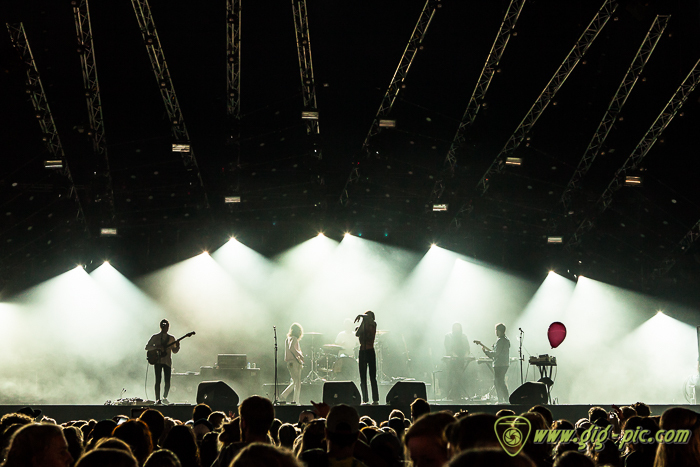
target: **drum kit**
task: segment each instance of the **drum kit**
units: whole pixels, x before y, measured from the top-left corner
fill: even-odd
[[[316,345],[315,339],[324,335],[318,332],[305,332],[304,335],[311,338],[311,370],[302,382],[309,383],[331,381],[347,381],[359,379],[359,371],[357,353],[359,350],[359,345],[352,350],[352,355],[348,355],[346,350],[343,346],[334,344],[326,344],[319,346]],[[375,343],[375,350],[377,350],[377,376],[380,381],[383,377],[382,362],[382,346],[378,339]],[[377,338],[388,333],[388,331],[377,330],[376,334]]]

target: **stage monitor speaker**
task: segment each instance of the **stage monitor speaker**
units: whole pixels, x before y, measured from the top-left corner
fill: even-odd
[[[197,404],[204,403],[215,411],[222,411],[226,412],[231,410],[235,411],[239,402],[239,397],[233,389],[223,381],[205,381],[198,384],[197,395]]]
[[[519,387],[510,395],[509,400],[510,404],[531,405],[547,404],[548,400],[547,387],[544,383],[538,382],[526,382]]]
[[[323,386],[323,402],[331,406],[340,404],[355,405],[360,405],[362,401],[360,392],[354,382],[350,381],[338,381],[334,382],[325,382]]]
[[[386,396],[386,404],[393,406],[401,406],[408,407],[415,399],[420,398],[427,400],[427,392],[425,383],[421,381],[399,381],[390,389]]]

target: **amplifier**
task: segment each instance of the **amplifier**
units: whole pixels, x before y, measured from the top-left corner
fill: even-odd
[[[241,369],[246,368],[247,362],[247,354],[218,354],[217,365],[219,369]]]

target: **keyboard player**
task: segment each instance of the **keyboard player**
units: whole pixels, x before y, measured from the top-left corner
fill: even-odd
[[[448,385],[448,392],[447,399],[454,401],[460,400],[466,396],[466,369],[470,352],[470,345],[467,337],[463,332],[462,327],[460,323],[454,323],[452,327],[452,332],[445,335],[444,343],[446,354],[446,365]]]

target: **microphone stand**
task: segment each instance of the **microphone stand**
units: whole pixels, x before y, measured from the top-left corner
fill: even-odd
[[[523,377],[523,364],[524,356],[523,358],[522,348],[524,336],[524,332],[520,327],[519,329],[520,333],[519,344],[519,351],[520,369],[521,385],[524,384]]]
[[[278,370],[277,366],[278,356],[278,346],[276,330],[276,326],[273,326],[274,338],[274,351],[275,355],[274,360],[275,364],[274,365],[274,405],[279,405],[278,396]]]

